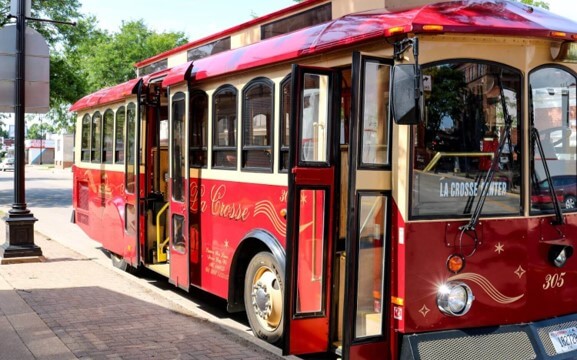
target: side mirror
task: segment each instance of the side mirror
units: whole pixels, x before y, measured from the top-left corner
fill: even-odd
[[[412,64],[400,64],[394,66],[393,70],[392,85],[392,109],[393,117],[396,123],[402,125],[414,125],[419,123],[421,119],[422,103],[421,85],[422,81],[417,73],[416,66]]]

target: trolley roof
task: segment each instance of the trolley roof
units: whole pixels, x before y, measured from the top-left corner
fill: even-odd
[[[169,70],[163,81],[163,86],[170,86],[189,79],[200,80],[232,73],[260,66],[273,64],[296,59],[303,56],[313,55],[372,40],[405,34],[434,33],[466,33],[551,38],[559,40],[577,40],[577,23],[545,10],[515,2],[499,0],[470,0],[429,4],[408,10],[396,12],[377,10],[347,15],[332,21],[268,39],[249,45],[176,66]],[[81,99],[71,107],[70,111],[76,111],[117,101],[126,95],[124,89],[135,84],[138,78],[111,88],[100,90]]]

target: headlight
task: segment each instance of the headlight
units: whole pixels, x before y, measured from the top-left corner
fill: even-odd
[[[470,310],[474,297],[469,286],[461,282],[448,282],[440,287],[437,294],[437,304],[439,309],[445,314],[453,316],[461,316],[465,314]]]

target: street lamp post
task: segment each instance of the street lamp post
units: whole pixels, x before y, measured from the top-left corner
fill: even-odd
[[[16,20],[16,65],[15,88],[15,159],[14,182],[14,202],[5,219],[6,225],[6,241],[0,248],[0,263],[10,263],[24,257],[37,262],[42,255],[42,250],[34,242],[34,224],[37,220],[27,207],[25,200],[25,175],[24,160],[25,154],[24,150],[25,124],[25,61],[26,5],[25,0],[18,0],[18,4]]]

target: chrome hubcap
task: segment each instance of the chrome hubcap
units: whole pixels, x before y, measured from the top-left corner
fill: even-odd
[[[279,326],[282,315],[282,296],[280,286],[275,274],[272,270],[266,267],[261,267],[254,276],[251,295],[253,308],[258,320],[262,327],[271,331],[275,330]]]

